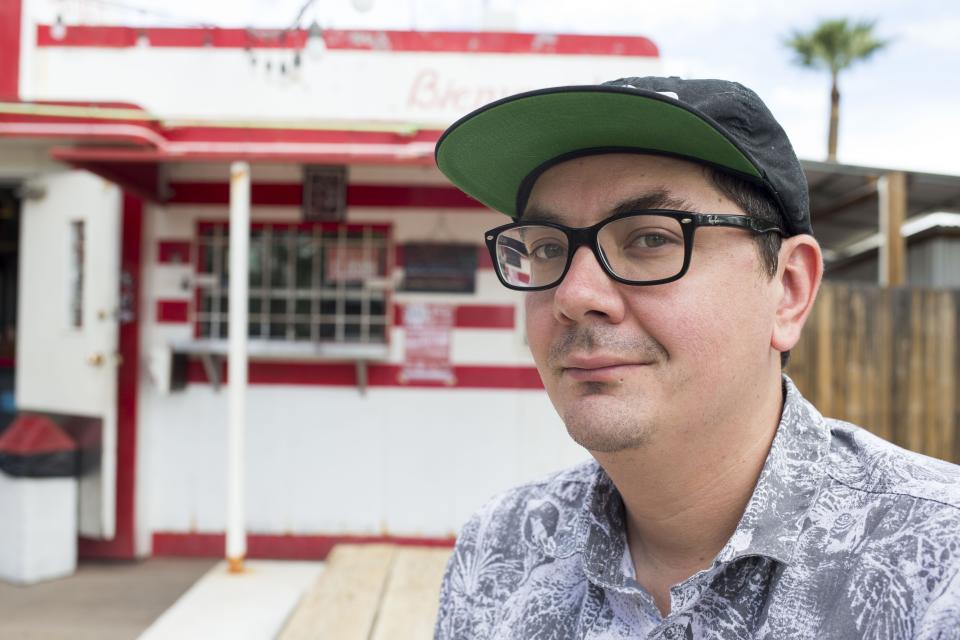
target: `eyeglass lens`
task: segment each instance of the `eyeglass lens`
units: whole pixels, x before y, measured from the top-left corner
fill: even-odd
[[[600,228],[597,239],[600,251],[610,270],[619,278],[638,283],[655,281],[673,277],[682,270],[684,261],[684,235],[680,222],[674,218],[653,214],[644,214],[615,219]],[[539,224],[530,224],[508,229],[498,235],[496,244],[497,267],[507,284],[522,288],[548,287],[557,284],[563,275],[570,249],[568,236],[561,229]]]

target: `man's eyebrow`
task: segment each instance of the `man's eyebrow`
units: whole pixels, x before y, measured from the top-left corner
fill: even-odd
[[[521,217],[517,220],[527,222],[549,222],[559,224],[563,223],[563,217],[556,213],[533,205],[528,207]]]
[[[678,210],[692,212],[696,211],[693,205],[684,199],[676,196],[664,189],[647,192],[641,196],[626,199],[620,202],[612,209],[611,214],[618,214],[637,210],[658,209]]]
[[[640,196],[633,197],[620,201],[610,211],[610,215],[614,215],[627,212],[650,209],[665,209],[695,212],[695,207],[684,199],[676,196],[665,189],[660,189],[648,192]],[[560,224],[564,222],[563,215],[531,204],[519,220],[527,222],[550,222]]]

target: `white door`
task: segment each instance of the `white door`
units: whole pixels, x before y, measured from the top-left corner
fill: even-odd
[[[16,376],[16,408],[101,419],[101,456],[99,469],[85,474],[80,480],[80,533],[90,537],[112,539],[115,530],[117,369],[118,363],[118,316],[121,222],[121,192],[116,186],[84,171],[65,170],[30,179],[23,190],[27,195],[22,204],[18,306]]]

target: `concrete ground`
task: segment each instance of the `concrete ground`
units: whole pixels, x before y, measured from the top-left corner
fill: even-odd
[[[28,586],[17,586],[0,581],[0,638],[22,640],[128,640],[136,638],[144,631],[185,592],[218,562],[211,559],[152,558],[143,561],[99,563],[83,562],[73,576]]]
[[[324,568],[323,562],[254,560],[246,560],[244,572],[237,574],[228,573],[225,561],[217,563],[143,633],[140,640],[270,640],[275,638],[302,597],[314,584]],[[321,637],[339,638],[339,636],[321,636],[311,633],[310,638]]]

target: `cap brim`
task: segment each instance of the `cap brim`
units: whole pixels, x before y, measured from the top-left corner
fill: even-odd
[[[441,171],[460,189],[485,205],[514,217],[519,215],[532,181],[528,180],[553,163],[565,158],[594,153],[626,152],[664,154],[708,164],[762,182],[761,174],[743,151],[701,115],[671,97],[640,89],[595,85],[550,88],[511,96],[485,106],[465,116],[449,127],[437,143],[436,162]]]

